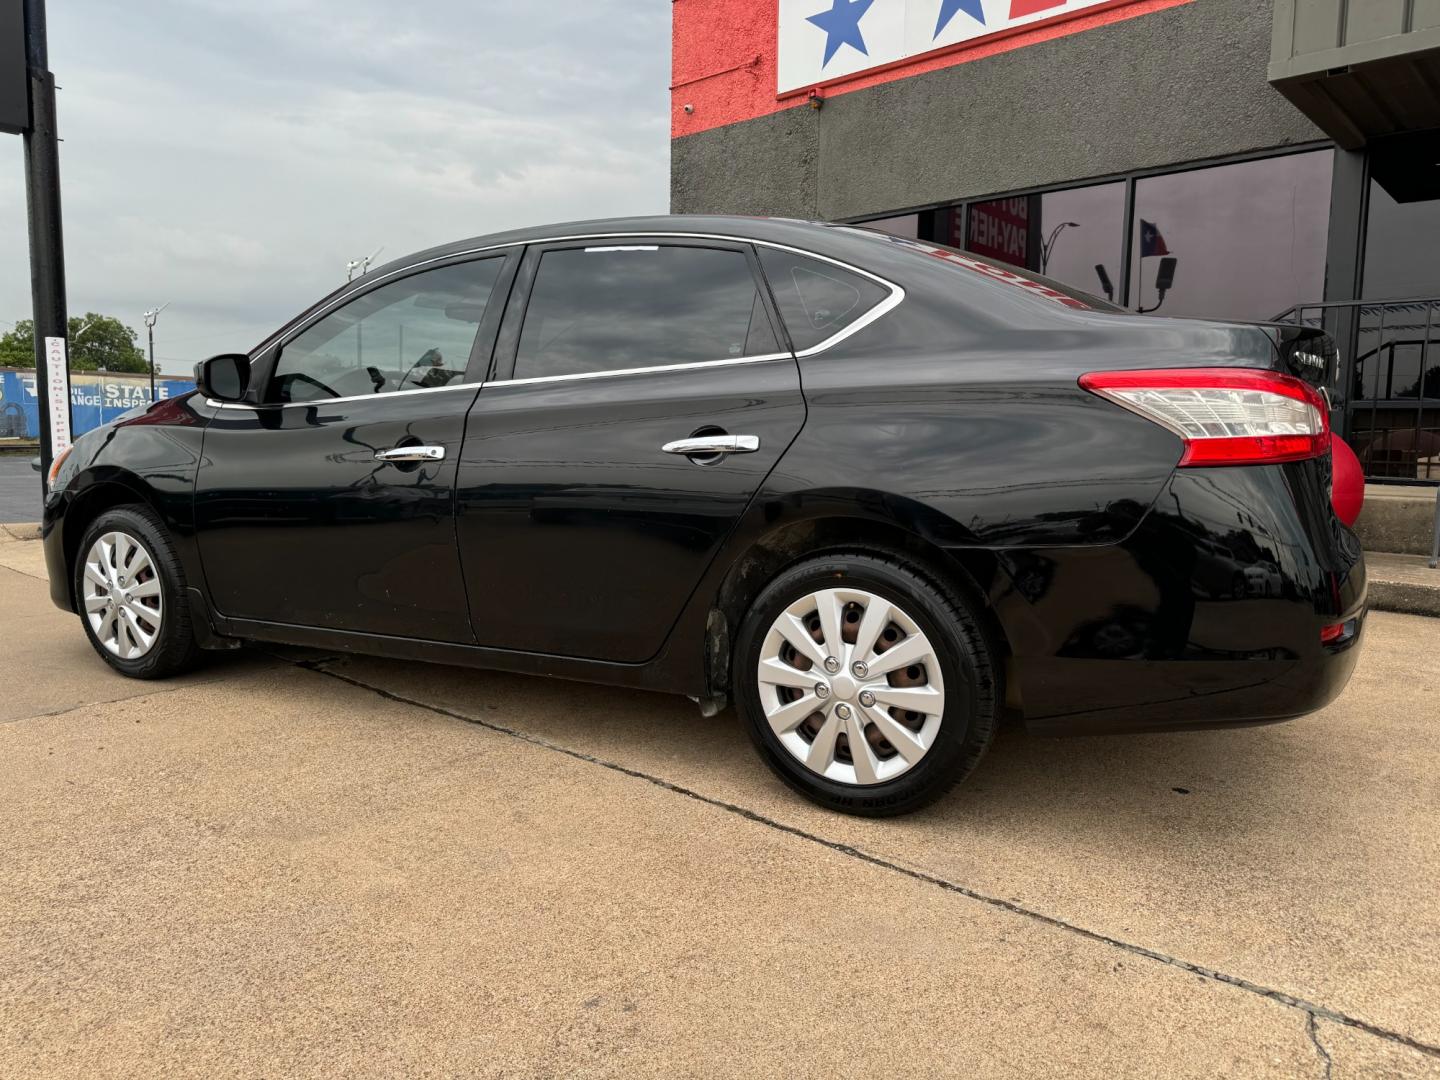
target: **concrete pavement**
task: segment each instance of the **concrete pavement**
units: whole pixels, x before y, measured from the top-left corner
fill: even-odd
[[[1440,1076],[1440,729],[1440,621],[1376,614],[1356,681],[1330,710],[1288,725],[1228,732],[1050,741],[1007,730],[970,783],[929,811],[893,822],[853,821],[816,810],[770,779],[729,714],[707,721],[682,699],[437,667],[286,651],[229,653],[183,681],[143,685],[108,674],[73,620],[48,605],[38,544],[0,537],[0,619],[10,674],[0,733],[0,1075],[549,1075]]]
[[[0,522],[34,522],[40,520],[43,505],[40,476],[29,464],[34,453],[0,453]]]

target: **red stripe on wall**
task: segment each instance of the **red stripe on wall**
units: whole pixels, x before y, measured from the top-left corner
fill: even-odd
[[[806,105],[808,89],[776,97],[778,0],[674,0],[672,7],[672,139]],[[975,60],[1192,2],[1188,0],[1115,0],[1114,4],[1084,9],[1071,16],[1006,31],[819,85],[826,97],[842,94]],[[1012,4],[1032,12],[1063,0],[1012,0]]]
[[[1031,15],[1052,8],[1061,6],[1066,0],[1012,0],[1010,12],[1010,19]]]

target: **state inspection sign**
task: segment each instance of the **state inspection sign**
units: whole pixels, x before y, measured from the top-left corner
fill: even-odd
[[[23,0],[0,0],[0,132],[22,134],[30,130],[30,110],[24,27]]]

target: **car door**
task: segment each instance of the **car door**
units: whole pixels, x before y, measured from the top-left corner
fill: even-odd
[[[454,261],[389,275],[314,312],[252,361],[252,403],[218,407],[207,427],[195,498],[198,544],[212,603],[226,618],[463,643],[473,641],[455,539],[453,510],[454,482],[466,416],[486,368],[518,254]]]
[[[497,368],[472,407],[457,482],[457,536],[477,641],[482,645],[609,661],[638,662],[656,655],[703,572],[803,423],[805,411],[795,358],[780,345],[770,301],[749,244],[697,239],[627,237],[540,245],[526,251],[497,346]]]

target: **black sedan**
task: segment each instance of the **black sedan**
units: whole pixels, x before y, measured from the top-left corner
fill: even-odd
[[[853,228],[774,220],[680,217],[597,222],[501,234],[439,247],[383,267],[320,301],[247,355],[220,355],[197,367],[198,392],[140,410],[83,437],[55,468],[43,526],[54,602],[78,615],[100,658],[132,678],[167,677],[195,663],[202,651],[264,640],[686,693],[709,715],[733,701],[764,759],[791,787],[836,810],[880,816],[928,803],[976,767],[1006,712],[1047,733],[1161,729],[1285,720],[1324,706],[1342,690],[1355,663],[1367,592],[1360,544],[1332,510],[1329,413],[1322,385],[1334,362],[1331,341],[1311,329],[1140,317],[1053,282],[960,251]]]

